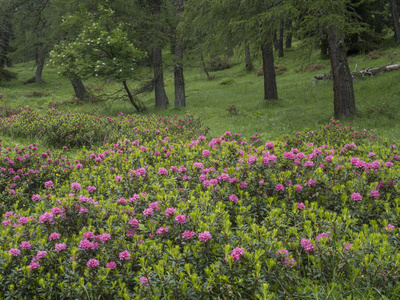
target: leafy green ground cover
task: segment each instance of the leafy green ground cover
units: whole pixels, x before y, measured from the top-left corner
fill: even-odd
[[[1,211],[0,242],[0,297],[6,299],[30,298],[91,299],[331,299],[363,299],[368,298],[397,299],[400,293],[400,243],[399,146],[368,132],[360,132],[332,120],[328,125],[261,144],[247,142],[237,135],[226,132],[219,138],[189,137],[178,133],[188,131],[183,127],[172,134],[160,131],[166,124],[157,124],[147,131],[148,123],[138,123],[141,140],[130,140],[121,135],[121,139],[90,150],[84,149],[75,151],[75,160],[65,159],[67,149],[39,152],[34,144],[12,148],[2,144],[0,164]],[[85,118],[89,125],[95,121]]]

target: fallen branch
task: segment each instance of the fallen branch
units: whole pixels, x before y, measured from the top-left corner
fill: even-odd
[[[359,71],[356,71],[357,66],[354,71],[352,73],[353,78],[363,77],[366,75],[373,76],[377,74],[381,74],[381,73],[394,71],[400,69],[400,63],[396,64],[391,64],[377,68],[367,68],[363,70]],[[332,75],[331,73],[327,73],[325,74],[321,74],[314,77],[313,85],[314,85],[320,80],[327,79],[332,80]]]

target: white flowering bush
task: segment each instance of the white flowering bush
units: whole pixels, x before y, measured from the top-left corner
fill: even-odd
[[[8,201],[15,201],[14,207],[3,211],[0,229],[0,298],[129,299],[301,299],[317,293],[319,297],[348,297],[361,291],[368,296],[395,298],[400,292],[399,217],[400,213],[398,145],[391,145],[367,133],[359,133],[332,120],[330,124],[315,131],[301,133],[256,147],[228,132],[219,138],[207,139],[203,136],[190,139],[171,136],[139,140],[126,139],[93,150],[80,152],[64,173],[51,163],[48,168],[54,168],[36,190],[19,195],[22,179],[9,176],[10,172],[21,173],[10,161],[17,161],[26,181],[35,176],[24,171],[25,160],[21,149],[1,148],[1,163],[9,166],[0,168],[1,185]],[[45,160],[49,158],[38,155],[37,160]]]

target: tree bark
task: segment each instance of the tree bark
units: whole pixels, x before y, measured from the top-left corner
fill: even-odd
[[[155,88],[155,92],[156,108],[163,108],[169,103],[168,98],[166,94],[164,86],[163,69],[162,49],[160,41],[157,35],[160,30],[159,25],[161,9],[161,0],[153,0],[153,14],[155,21],[155,32],[154,36],[153,61],[154,74]]]
[[[356,111],[352,76],[348,65],[346,49],[343,38],[336,28],[332,27],[328,29],[328,39],[332,73],[334,96],[334,114],[335,118],[339,119],[352,117]]]
[[[288,48],[291,48],[292,44],[292,20],[288,20],[287,25],[287,33],[288,31],[286,38],[286,42],[285,46],[288,50]]]
[[[275,70],[273,52],[273,46],[271,42],[267,41],[262,46],[263,69],[264,77],[264,99],[268,100],[273,99],[278,99],[278,95],[277,91]]]
[[[283,19],[280,23],[279,33],[278,48],[278,57],[283,57],[284,55],[283,46],[284,48],[284,23]]]
[[[79,100],[83,101],[87,101],[88,99],[88,93],[84,85],[81,80],[71,78],[70,81],[72,85],[76,96]]]
[[[205,63],[204,58],[202,53],[200,54],[203,67],[203,71],[204,71],[206,75],[208,80],[212,79],[211,78]]]
[[[130,101],[132,105],[136,108],[139,113],[140,111],[140,107],[136,104],[130,91],[125,80],[122,82],[127,94]]]
[[[400,27],[399,18],[399,14],[397,6],[396,0],[390,0],[391,4],[391,12],[393,20],[393,26],[395,34],[395,41],[396,43],[400,43]]]
[[[175,63],[174,72],[174,76],[175,98],[175,107],[186,107],[185,96],[185,86],[183,70],[183,49],[179,37],[175,36],[174,59]],[[183,12],[183,0],[176,0],[177,10],[177,17]]]
[[[248,44],[246,44],[245,47],[245,56],[246,70],[248,71],[252,71],[254,70],[254,66],[253,66],[251,57],[250,48]]]
[[[40,56],[38,56],[36,60],[36,64],[37,66],[34,78],[34,82],[37,83],[41,83],[43,82],[42,77],[42,72],[44,67],[45,59],[44,57]]]
[[[327,57],[328,52],[329,44],[328,46],[328,41],[327,37],[323,37],[325,38],[322,38],[320,42],[321,44],[320,43],[321,49],[321,56],[325,57],[326,55]]]

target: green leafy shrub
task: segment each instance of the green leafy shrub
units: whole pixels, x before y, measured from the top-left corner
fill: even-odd
[[[295,68],[295,72],[312,72],[318,70],[324,69],[327,67],[322,63],[318,64],[313,64],[299,67],[301,68]]]
[[[173,136],[185,139],[198,134],[206,134],[207,128],[202,129],[200,119],[195,119],[190,115],[186,115],[181,119],[176,118],[172,119],[155,116],[134,116],[121,114],[114,118],[106,117],[100,115],[84,113],[70,114],[64,114],[52,107],[44,114],[28,111],[0,121],[1,131],[5,134],[27,138],[35,137],[39,139],[44,143],[51,146],[59,148],[65,146],[70,147],[89,147],[102,145],[106,142],[116,142],[122,138],[134,139],[140,139],[143,141],[148,141],[158,136],[165,138]]]
[[[30,112],[31,110],[29,106],[23,107],[19,106],[15,107],[10,106],[6,104],[1,104],[0,107],[0,118],[7,118],[14,115],[17,115],[23,112]]]
[[[361,134],[332,120],[330,124],[314,131],[283,137],[278,141],[270,141],[259,147],[227,131],[221,138],[206,139],[202,135],[185,141],[181,136],[150,135],[150,139],[124,140],[104,145],[97,149],[80,151],[61,180],[57,164],[48,161],[52,154],[47,157],[18,149],[1,148],[0,181],[3,187],[2,201],[14,202],[14,207],[3,214],[0,229],[0,298],[93,298],[158,299],[300,299],[310,297],[310,292],[319,297],[333,295],[343,298],[364,291],[371,297],[396,298],[400,291],[400,256],[398,246],[400,235],[399,156],[398,145],[392,145],[365,132]],[[41,163],[46,164],[38,170],[54,178],[44,177],[39,188],[19,194],[19,188],[35,175],[26,170]],[[10,174],[10,168],[20,176]],[[23,200],[26,206],[18,206]]]
[[[276,75],[280,75],[284,74],[287,69],[288,68],[282,65],[275,65],[274,64],[275,68]],[[262,67],[257,71],[254,73],[258,76],[262,76],[264,75],[263,71],[263,67]]]
[[[210,71],[219,71],[231,68],[232,64],[232,63],[229,59],[223,58],[216,56],[212,57],[211,57],[209,61],[206,64],[206,68]]]

